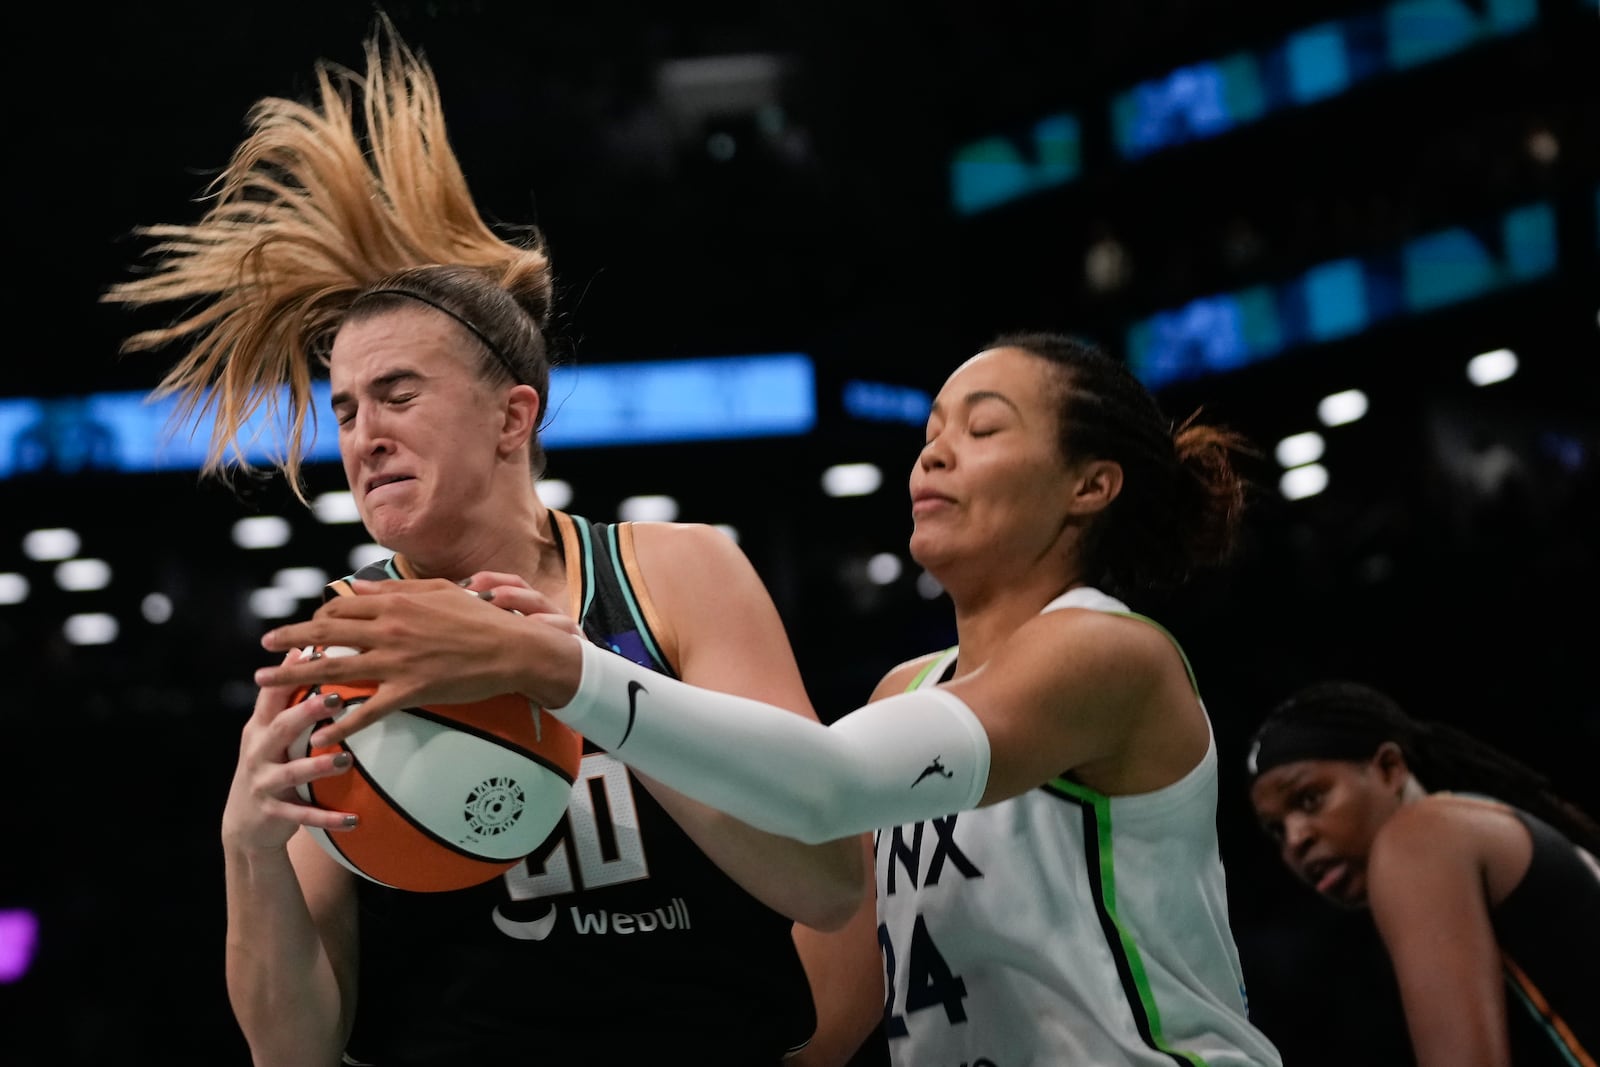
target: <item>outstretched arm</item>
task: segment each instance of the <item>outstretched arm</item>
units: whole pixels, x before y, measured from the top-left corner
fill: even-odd
[[[824,726],[811,714],[794,714],[755,679],[721,675],[701,686],[673,680],[540,620],[555,610],[546,597],[525,588],[496,588],[490,605],[445,582],[382,582],[358,597],[338,598],[322,606],[313,620],[272,631],[262,639],[269,649],[303,643],[351,645],[367,652],[258,670],[258,683],[379,679],[375,695],[313,739],[324,744],[397,707],[434,702],[464,702],[506,692],[521,692],[639,772],[762,830],[808,842],[831,842],[885,826],[937,817],[1023,793],[1070,768],[1085,768],[1100,775],[1096,787],[1136,793],[1169,783],[1191,768],[1205,748],[1209,730],[1171,640],[1146,623],[1088,610],[1055,611],[1025,622],[983,667],[950,684],[883,697]],[[687,658],[684,678],[697,682],[710,665]],[[750,665],[758,660],[709,652],[710,663]],[[743,629],[736,615],[723,628]]]

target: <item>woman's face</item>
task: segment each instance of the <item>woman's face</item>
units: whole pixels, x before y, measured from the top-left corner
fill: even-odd
[[[499,394],[480,379],[459,325],[427,307],[404,307],[347,323],[337,335],[330,357],[331,390],[345,475],[368,532],[381,545],[417,558],[432,555],[470,536],[474,517],[492,506],[494,478],[499,468],[506,413]]]
[[[1073,475],[1058,450],[1058,386],[1053,365],[1019,348],[997,348],[977,354],[952,373],[936,398],[926,427],[925,445],[910,475],[913,527],[911,555],[935,573],[953,560],[977,558],[1028,561],[1041,559],[1058,543],[1066,523]]]
[[[1250,798],[1261,827],[1279,848],[1282,861],[1299,878],[1332,903],[1351,908],[1364,906],[1367,898],[1367,860],[1375,835],[1383,823],[1398,809],[1405,779],[1404,764],[1381,752],[1370,761],[1304,760],[1282,764],[1261,774],[1251,786]]]

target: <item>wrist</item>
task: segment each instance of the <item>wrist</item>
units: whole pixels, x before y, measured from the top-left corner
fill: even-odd
[[[539,650],[531,659],[539,669],[523,672],[520,690],[531,701],[570,725],[575,725],[575,720],[584,717],[592,706],[592,700],[583,692],[585,679],[593,680],[597,671],[589,666],[591,656],[601,654],[602,650],[580,635],[561,635],[570,639],[570,644],[559,639]]]

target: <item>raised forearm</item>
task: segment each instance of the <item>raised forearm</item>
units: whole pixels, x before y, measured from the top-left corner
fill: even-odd
[[[339,1064],[345,1035],[341,1015],[341,998],[333,969],[293,867],[283,850],[250,851],[225,847],[225,870],[227,909],[225,968],[227,989],[235,1017],[249,1045],[255,1067],[312,1067]]]

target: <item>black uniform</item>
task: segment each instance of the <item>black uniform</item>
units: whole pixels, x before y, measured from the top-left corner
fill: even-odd
[[[1502,954],[1508,993],[1507,1011],[1514,1063],[1521,1067],[1532,1064],[1570,1065],[1600,1062],[1600,863],[1544,821],[1515,807],[1510,809],[1529,830],[1534,845],[1530,865],[1522,880],[1491,913],[1491,920]]]
[[[808,1041],[816,1025],[809,984],[793,944],[790,920],[751,897],[708,859],[624,765],[586,741],[582,766],[567,813],[543,845],[507,874],[478,887],[444,893],[413,893],[361,881],[357,1016],[345,1061],[391,1067],[522,1064],[595,1065],[673,1062],[739,1067],[777,1064],[785,1052]],[[600,524],[552,510],[567,573],[572,607],[588,639],[674,677],[675,649],[662,647],[663,627],[638,575],[629,524]],[[362,568],[352,578],[402,577],[404,561],[388,560]]]

